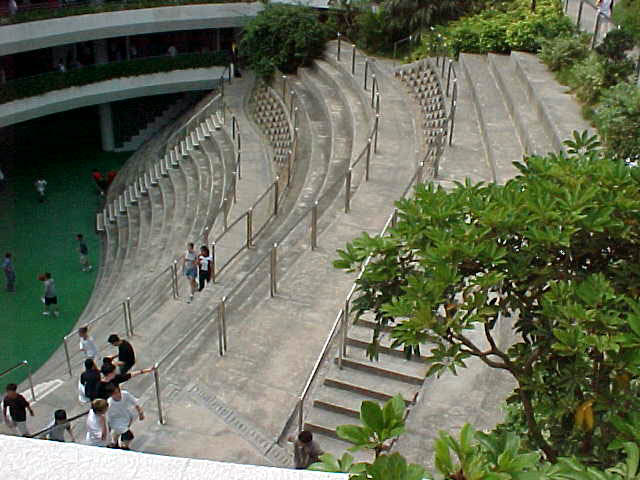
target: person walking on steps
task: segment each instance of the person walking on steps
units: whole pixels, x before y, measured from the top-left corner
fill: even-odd
[[[187,246],[187,250],[183,258],[183,270],[184,274],[188,281],[190,290],[190,294],[187,303],[191,303],[196,289],[197,268],[196,264],[197,254],[194,248],[194,244],[190,242]]]
[[[303,429],[299,434],[297,438],[290,436],[287,441],[294,443],[294,461],[295,469],[306,469],[312,464],[320,461],[319,457],[324,453],[317,443],[313,440],[313,436],[311,432]]]
[[[130,428],[135,418],[134,409],[137,411],[137,416],[140,421],[144,420],[144,413],[142,408],[139,403],[138,399],[125,390],[121,390],[117,385],[110,386],[110,397],[108,400],[109,409],[108,407],[107,418],[111,433],[111,442],[107,447],[116,448],[120,448],[124,450],[129,450],[129,444],[135,438]]]
[[[77,234],[76,239],[77,237],[78,245],[79,259],[81,267],[83,272],[88,272],[93,268],[89,260],[88,255],[89,251],[86,243],[82,234]]]
[[[26,413],[28,409],[31,416],[34,417],[34,412],[29,403],[22,395],[17,392],[17,385],[14,383],[9,383],[6,388],[6,394],[3,400],[3,405],[2,410],[5,424],[9,426],[12,430],[17,431],[23,436],[29,435],[26,419],[27,421]],[[7,414],[7,409],[9,412],[9,417]]]
[[[39,178],[34,183],[36,190],[38,194],[38,201],[42,204],[45,200],[45,190],[47,185],[47,181],[43,178]]]
[[[213,259],[210,254],[208,247],[204,244],[201,248],[199,258],[198,256],[199,279],[199,286],[198,290],[201,291],[205,288],[205,283],[210,283],[212,276],[212,263]]]
[[[128,373],[135,363],[136,359],[134,350],[131,344],[127,341],[119,338],[118,334],[111,334],[108,338],[108,342],[113,346],[118,348],[118,353],[109,357],[104,358],[109,358],[113,361],[117,356],[118,360],[115,364],[119,366],[120,374],[124,374]]]
[[[59,316],[57,293],[54,279],[52,277],[51,273],[47,272],[38,278],[44,282],[44,294],[42,300],[44,304],[44,308],[43,315],[47,316],[50,314],[49,309],[52,309],[55,316]]]
[[[2,268],[5,274],[6,280],[6,290],[9,292],[15,292],[15,281],[16,277],[12,259],[12,253],[7,252],[4,259],[2,264]]]

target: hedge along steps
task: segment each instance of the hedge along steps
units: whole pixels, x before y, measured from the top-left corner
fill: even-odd
[[[492,169],[493,182],[502,184],[517,175],[519,171],[511,163],[522,159],[522,148],[517,139],[517,135],[507,109],[488,64],[487,57],[473,54],[460,54],[460,64],[465,71],[470,81],[471,92],[477,114],[486,157]]]
[[[567,88],[557,83],[552,74],[535,55],[515,51],[510,54],[515,66],[515,74],[523,84],[528,99],[545,131],[552,141],[555,152],[565,148],[562,142],[573,137],[572,132],[576,130],[580,131],[587,130],[594,134],[596,133],[582,117],[579,105],[568,92]]]
[[[522,146],[524,155],[544,155],[554,150],[553,143],[540,122],[537,119],[535,111],[531,108],[523,86],[519,78],[515,74],[515,66],[513,60],[510,56],[491,54],[488,57],[490,67],[510,114]]]

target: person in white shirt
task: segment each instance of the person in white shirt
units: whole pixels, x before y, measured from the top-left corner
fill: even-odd
[[[80,339],[79,347],[81,351],[85,353],[87,359],[97,360],[98,356],[98,350],[93,337],[88,335],[88,327],[84,326],[79,328],[78,332]]]
[[[44,202],[45,198],[45,190],[47,185],[47,181],[42,178],[38,178],[34,184],[37,192],[38,194],[38,199],[40,203]]]
[[[190,295],[188,301],[189,304],[193,299],[196,288],[197,267],[196,264],[197,258],[197,254],[194,248],[194,244],[190,242],[187,246],[188,249],[183,257],[183,271],[189,283],[190,289]]]
[[[203,245],[201,248],[200,254],[198,258],[199,276],[199,291],[203,290],[205,286],[205,282],[207,283],[211,281],[211,275],[212,263],[213,259],[209,251],[208,247]]]
[[[129,443],[134,437],[130,427],[135,417],[133,409],[137,410],[139,421],[144,420],[144,413],[137,399],[126,390],[120,390],[119,385],[112,385],[109,389],[111,393],[108,401],[109,407],[107,415],[108,422],[111,433],[111,442],[108,446],[112,448],[120,448],[125,450],[129,450]]]
[[[97,446],[107,446],[108,430],[105,415],[108,409],[108,404],[106,400],[102,399],[96,399],[92,401],[91,408],[88,415],[86,424],[87,430],[85,440],[88,445]]]

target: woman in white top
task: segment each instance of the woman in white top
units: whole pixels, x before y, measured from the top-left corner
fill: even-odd
[[[202,246],[198,259],[199,273],[199,291],[203,290],[205,286],[205,282],[208,283],[211,279],[212,258],[210,254],[209,250],[207,246]]]
[[[94,446],[106,446],[108,438],[108,429],[105,415],[108,409],[108,404],[106,400],[102,399],[93,400],[91,409],[88,414],[87,423],[86,444]]]
[[[187,246],[187,250],[183,258],[183,268],[184,274],[187,278],[190,288],[190,295],[188,301],[189,304],[192,301],[196,288],[197,267],[196,264],[197,258],[197,254],[194,248],[194,244],[190,242]]]

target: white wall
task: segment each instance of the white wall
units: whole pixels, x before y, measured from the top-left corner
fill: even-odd
[[[344,474],[335,474],[235,464],[195,459],[163,456],[86,446],[79,444],[27,439],[12,436],[0,435],[0,476],[5,479],[16,480],[263,480],[346,480],[348,476]]]
[[[82,86],[53,91],[39,96],[22,99],[0,105],[0,128],[9,125],[51,114],[72,109],[132,98],[194,90],[204,90],[213,88],[224,71],[224,66],[207,68],[184,70],[121,78]]]
[[[260,2],[244,3],[205,4],[130,10],[95,14],[80,15],[0,26],[0,56],[37,49],[97,39],[170,31],[238,27],[243,26],[263,8]]]

